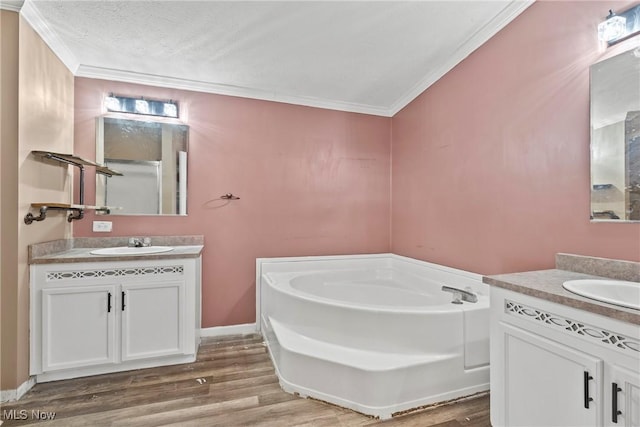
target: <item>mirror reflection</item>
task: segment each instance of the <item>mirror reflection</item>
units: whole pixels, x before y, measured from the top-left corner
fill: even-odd
[[[161,122],[133,120],[116,117],[99,117],[97,121],[96,142],[96,161],[124,175],[107,178],[103,176],[96,176],[96,204],[116,207],[108,213],[118,215],[186,215],[187,177],[187,150],[188,126],[180,124]]]
[[[640,221],[640,47],[592,65],[591,70],[591,220]]]

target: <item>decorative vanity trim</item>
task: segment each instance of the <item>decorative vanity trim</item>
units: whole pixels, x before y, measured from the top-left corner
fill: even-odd
[[[557,269],[530,271],[524,272],[503,274],[483,277],[483,282],[496,288],[500,288],[545,301],[603,316],[615,320],[640,326],[640,311],[601,302],[574,294],[563,288],[563,283],[570,280],[589,279],[601,279],[605,276],[597,276]],[[502,301],[497,309],[502,310]],[[636,263],[639,269],[640,263]]]
[[[640,341],[614,332],[580,322],[558,315],[522,304],[511,301],[505,299],[505,313],[516,316],[520,316],[532,321],[537,321],[558,330],[563,330],[567,333],[572,334],[576,334],[588,339],[596,340],[602,343],[611,345],[619,349],[632,351],[637,353],[640,352]]]
[[[116,277],[144,276],[151,275],[156,275],[177,274],[182,275],[184,272],[184,267],[181,265],[173,266],[160,266],[138,267],[115,268],[84,270],[56,271],[46,273],[46,278],[47,282],[66,280],[93,278]]]

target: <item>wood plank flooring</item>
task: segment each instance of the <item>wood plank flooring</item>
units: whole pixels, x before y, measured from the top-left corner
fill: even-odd
[[[305,399],[283,392],[280,388],[264,342],[259,334],[204,339],[195,363],[139,370],[68,380],[38,384],[21,399],[2,406],[2,427],[36,425],[72,427],[77,426],[198,426],[287,426],[340,427],[361,426],[480,427],[489,426],[489,399],[487,395],[442,406],[430,408],[381,421],[344,409],[310,399]],[[34,418],[32,411],[55,412],[55,419],[45,421]]]

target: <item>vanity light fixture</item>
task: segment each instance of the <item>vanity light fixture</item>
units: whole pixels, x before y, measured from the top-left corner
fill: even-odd
[[[107,111],[112,112],[116,112],[155,116],[174,118],[179,118],[178,104],[172,100],[152,100],[139,97],[137,98],[118,96],[110,94],[105,99],[104,104]]]
[[[640,5],[639,5],[619,14],[614,13],[613,10],[609,10],[609,13],[605,20],[598,25],[598,37],[600,41],[606,42],[608,46],[610,46],[640,33]]]

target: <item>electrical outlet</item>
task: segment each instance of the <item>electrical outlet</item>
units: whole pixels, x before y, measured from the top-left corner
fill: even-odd
[[[111,232],[112,230],[112,222],[110,221],[93,221],[93,232]]]

